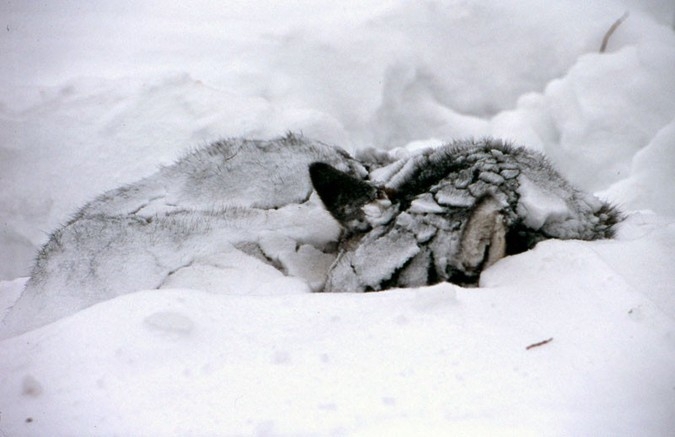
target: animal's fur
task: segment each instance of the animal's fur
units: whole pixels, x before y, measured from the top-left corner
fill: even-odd
[[[615,224],[622,218],[616,208],[572,186],[558,174],[541,154],[492,140],[461,142],[421,152],[371,171],[367,181],[337,172],[324,165],[312,165],[311,170],[315,187],[334,217],[349,231],[341,240],[342,248],[327,280],[325,291],[355,291],[380,290],[395,286],[419,286],[441,281],[469,284],[476,283],[481,270],[505,254],[519,253],[548,238],[593,240],[612,237]],[[340,188],[360,185],[356,195],[350,198],[351,187],[343,193]]]
[[[199,268],[221,268],[226,263],[244,263],[302,278],[313,291],[364,291],[429,284],[441,281],[475,284],[481,271],[505,255],[520,252],[547,238],[597,239],[610,237],[620,216],[616,209],[572,187],[537,153],[491,140],[456,143],[397,159],[385,152],[369,151],[355,159],[340,149],[290,134],[273,141],[227,140],[191,153],[152,176],[104,194],[84,206],[64,226],[54,232],[39,253],[31,276],[20,298],[3,322],[3,336],[40,326],[93,304],[135,290],[175,285],[174,278],[191,278]],[[315,189],[324,205],[312,194]]]

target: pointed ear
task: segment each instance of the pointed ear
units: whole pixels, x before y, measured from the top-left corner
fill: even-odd
[[[309,165],[309,171],[312,183],[323,203],[332,216],[348,229],[353,230],[364,230],[367,225],[361,207],[377,197],[378,190],[366,182],[340,171],[325,163],[317,162]]]

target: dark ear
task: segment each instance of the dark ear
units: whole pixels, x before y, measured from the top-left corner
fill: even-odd
[[[345,227],[352,230],[363,230],[367,226],[361,207],[377,197],[377,189],[366,182],[340,171],[325,163],[317,162],[308,166],[312,183],[320,198],[331,215]]]

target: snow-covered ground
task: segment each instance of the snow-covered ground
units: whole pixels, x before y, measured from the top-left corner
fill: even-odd
[[[530,252],[503,259],[483,273],[480,289],[465,289],[449,284],[363,295],[294,293],[291,280],[276,294],[254,274],[242,275],[242,288],[264,289],[267,296],[222,295],[198,289],[142,290],[95,306],[40,329],[0,342],[0,435],[393,435],[672,435],[675,423],[675,7],[670,0],[600,0],[584,6],[580,2],[428,1],[246,1],[202,2],[3,2],[0,6],[0,279],[0,312],[9,307],[20,293],[36,250],[78,207],[101,192],[148,175],[190,150],[222,137],[275,137],[290,130],[353,150],[369,146],[414,148],[464,136],[499,136],[544,152],[570,181],[620,205],[629,215],[614,241],[546,241]],[[630,15],[612,34],[605,53],[597,53],[608,28],[628,10]]]

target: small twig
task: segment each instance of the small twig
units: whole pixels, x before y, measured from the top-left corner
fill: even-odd
[[[535,343],[530,345],[526,347],[526,351],[527,350],[544,345],[552,341],[553,339],[554,338],[550,338],[537,343]]]
[[[612,24],[606,33],[602,41],[602,44],[599,51],[600,53],[604,53],[607,47],[609,39],[619,26],[627,19],[629,15],[629,13],[627,10],[621,17]]]

